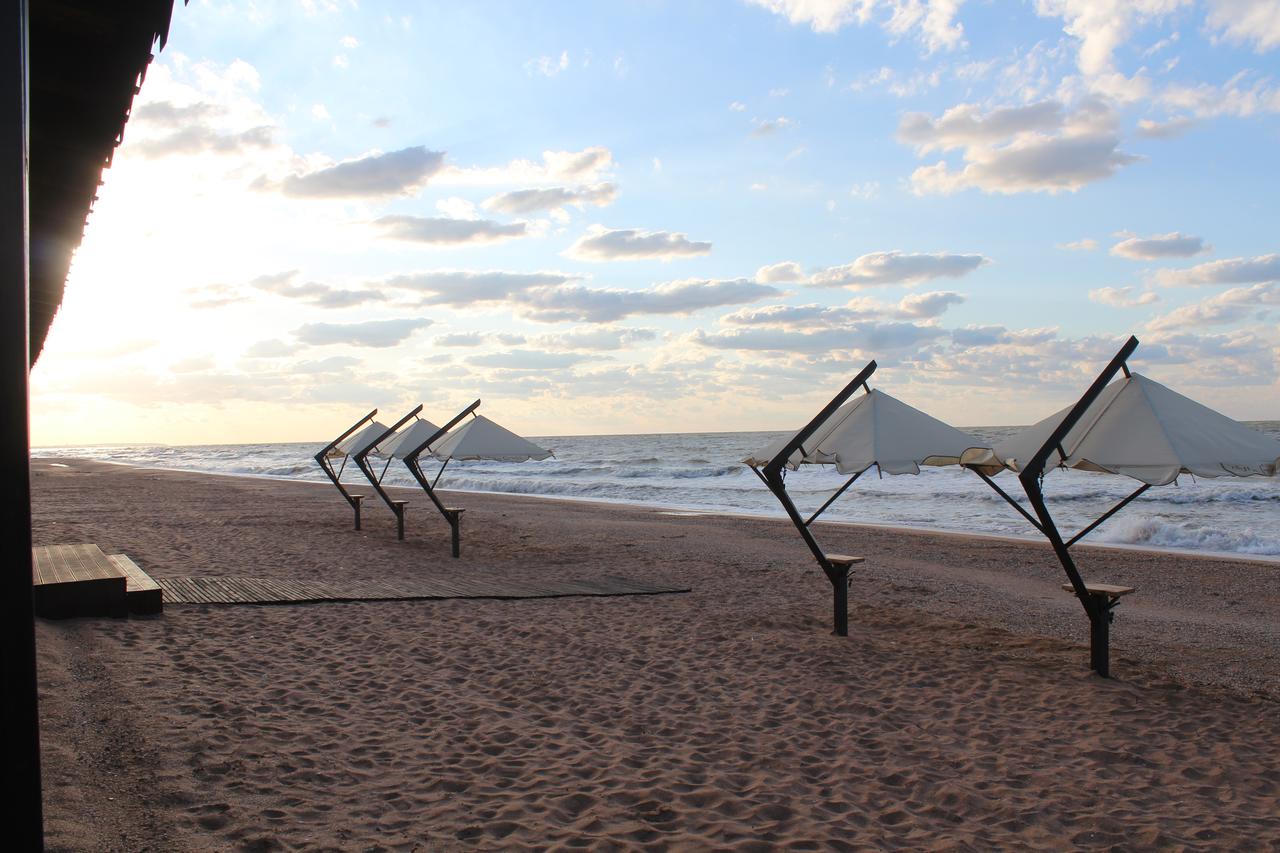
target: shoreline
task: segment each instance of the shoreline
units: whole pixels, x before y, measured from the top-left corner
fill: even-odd
[[[470,490],[441,488],[439,492],[472,495],[489,495],[591,505],[619,506],[645,510],[752,520],[787,521],[786,514],[780,510],[775,514],[712,509],[681,504],[640,503],[616,499],[480,490]],[[1044,538],[1028,534],[1024,536],[838,519],[821,519],[814,524],[877,530],[962,537],[1014,543],[1046,543]],[[1082,541],[1079,547],[1165,555],[1201,557],[1221,560],[1254,562],[1280,566],[1280,555],[1256,554],[1118,543]],[[167,471],[199,475],[290,483],[302,483],[334,488],[328,480],[311,480],[275,475],[222,472],[163,466],[146,466],[112,460],[101,460],[70,456],[39,456],[38,460],[44,462],[68,460],[116,466],[143,471]],[[420,490],[410,486],[388,485],[387,489],[425,496]]]

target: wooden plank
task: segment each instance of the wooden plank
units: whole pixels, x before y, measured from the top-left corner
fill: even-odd
[[[282,604],[330,601],[427,600],[456,599],[509,599],[581,596],[606,596],[686,592],[690,590],[661,586],[615,577],[584,579],[524,579],[520,580],[472,578],[421,578],[409,583],[390,583],[378,581],[362,581],[344,584],[305,580],[268,579],[233,576],[158,579],[169,603],[213,604]]]
[[[1136,588],[1132,587],[1099,583],[1086,583],[1085,586],[1087,591],[1091,594],[1097,594],[1106,595],[1113,599],[1135,592]],[[1074,592],[1074,587],[1068,583],[1063,583],[1062,590],[1070,592]]]

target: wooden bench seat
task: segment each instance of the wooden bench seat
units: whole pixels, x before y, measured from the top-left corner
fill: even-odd
[[[1085,587],[1090,595],[1102,595],[1113,601],[1125,595],[1135,592],[1137,588],[1117,585],[1098,583],[1086,583]],[[1069,583],[1063,583],[1062,590],[1075,593],[1073,585]]]
[[[835,566],[839,566],[848,567],[855,564],[859,564],[865,562],[865,557],[852,556],[840,554],[826,554],[826,559]]]

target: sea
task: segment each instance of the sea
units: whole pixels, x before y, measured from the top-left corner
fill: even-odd
[[[739,461],[783,433],[740,432],[585,436],[529,436],[538,444],[554,451],[554,459],[516,463],[477,461],[451,462],[439,479],[440,488],[649,506],[673,511],[784,517],[780,505],[750,468]],[[1280,477],[1201,478],[1185,475],[1172,485],[1153,487],[1087,536],[1088,543],[1135,546],[1152,549],[1280,558]],[[823,520],[1036,539],[1040,534],[975,475],[958,467],[923,468],[919,475],[879,476],[875,468],[867,472],[822,515]],[[325,482],[326,478],[312,457],[326,442],[204,445],[194,446],[134,445],[35,448],[33,458],[77,457],[135,466],[252,477]],[[1140,485],[1126,477],[1061,469],[1047,474],[1043,486],[1059,529],[1069,535],[1092,521]],[[815,510],[847,479],[828,466],[806,466],[787,475],[787,489],[805,515]],[[417,488],[398,459],[385,469],[384,484]],[[1021,427],[985,427],[966,430],[988,444],[1017,432]],[[1017,478],[1007,472],[995,478],[1007,494],[1021,495]],[[1280,421],[1261,421],[1247,425],[1280,440]],[[359,482],[360,474],[352,463],[343,474],[344,482]]]

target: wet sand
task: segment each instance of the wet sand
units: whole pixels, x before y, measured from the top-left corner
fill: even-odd
[[[1133,848],[1273,849],[1280,841],[1280,567],[1273,563],[1105,549],[1077,549],[1085,578],[1139,587],[1118,609],[1110,682],[1087,673],[1087,622],[1046,545],[832,524],[815,527],[828,550],[864,555],[851,592],[850,637],[830,635],[830,587],[786,521],[663,513],[649,508],[457,493],[447,502],[465,507],[462,559],[449,558],[448,528],[420,493],[394,490],[410,502],[407,542],[397,542],[392,514],[369,501],[363,532],[351,530],[350,511],[329,486],[142,470],[75,460],[32,463],[35,544],[91,542],[128,555],[154,576],[241,576],[318,580],[470,576],[584,578],[610,574],[693,588],[690,594],[615,598],[334,603],[293,606],[171,606],[159,617],[37,622],[47,839],[52,850],[485,849],[1090,849]]]

